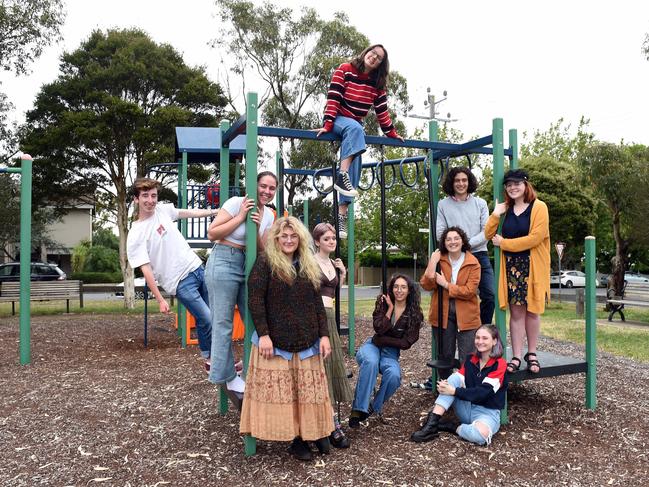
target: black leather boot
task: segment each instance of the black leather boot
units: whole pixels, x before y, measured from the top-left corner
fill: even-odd
[[[412,434],[410,440],[416,442],[426,442],[432,440],[438,436],[438,426],[441,416],[432,412],[429,412],[425,422],[421,429],[413,433]]]
[[[459,427],[461,423],[460,422],[456,420],[451,420],[453,421],[439,421],[438,424],[438,431],[448,432],[449,433],[453,434],[457,434],[456,431],[458,427]]]

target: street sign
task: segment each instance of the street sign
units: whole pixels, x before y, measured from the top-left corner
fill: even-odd
[[[559,260],[561,261],[565,247],[565,243],[561,242],[557,242],[555,245]]]

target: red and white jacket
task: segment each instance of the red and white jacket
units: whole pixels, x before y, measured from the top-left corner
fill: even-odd
[[[373,105],[381,130],[389,137],[396,138],[398,135],[393,125],[387,109],[387,93],[383,90],[378,89],[370,75],[361,72],[349,63],[342,63],[334,72],[328,92],[324,118],[324,127],[328,132],[332,130],[334,121],[337,115],[353,118],[360,123]]]
[[[480,370],[480,359],[475,353],[467,356],[465,362],[457,372],[463,377],[463,386],[455,389],[455,397],[486,408],[502,410],[505,406],[507,383],[507,365],[504,358],[490,358],[482,370]]]

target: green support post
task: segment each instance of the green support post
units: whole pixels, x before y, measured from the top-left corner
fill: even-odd
[[[348,283],[348,352],[350,356],[355,357],[355,233],[354,210],[354,199],[349,203],[348,210],[348,215],[351,215],[348,219],[348,239],[347,237],[348,251],[347,261],[348,269],[347,275]]]
[[[493,170],[493,193],[494,201],[502,202],[504,197],[503,187],[504,165],[504,143],[503,120],[499,118],[495,118],[492,123]],[[507,342],[506,315],[504,310],[500,309],[498,290],[499,286],[499,279],[501,268],[501,259],[500,252],[494,251],[494,272],[496,285],[494,290],[495,298],[495,321],[497,326],[505,348]],[[507,403],[501,411],[501,424],[508,424]],[[502,220],[500,221],[498,234],[502,225]]]
[[[257,171],[258,145],[258,99],[256,93],[248,93],[247,97],[246,126],[246,150],[245,173],[245,186],[248,197],[254,199],[257,205],[256,175]],[[252,212],[248,212],[246,223],[246,265],[245,302],[249,301],[247,287],[248,277],[256,259],[257,251],[257,227],[251,216]],[[253,325],[250,313],[246,309],[245,316],[244,366],[244,374],[247,373],[251,348],[251,339],[253,332]],[[250,456],[256,454],[256,439],[250,435],[245,435],[244,440],[245,456]]]
[[[587,408],[592,410],[596,408],[596,354],[597,350],[596,343],[596,239],[592,235],[585,238],[586,272],[585,317],[586,325],[586,334],[585,339],[587,368],[585,389],[586,393],[585,404]]]
[[[178,177],[178,194],[180,201],[180,208],[186,209],[188,201],[187,194],[187,172],[188,160],[187,152],[183,152]],[[178,299],[177,304],[177,313],[178,327],[181,337],[181,348],[184,349],[186,348],[188,329],[187,331],[186,309]],[[184,238],[187,239],[187,219],[181,219],[181,232]]]
[[[517,133],[517,129],[509,129],[509,146],[512,151],[512,155],[510,159],[509,169],[513,170],[518,168],[519,158],[518,140]]]
[[[219,167],[219,177],[220,181],[219,188],[219,209],[229,197],[229,165],[230,161],[229,152],[229,146],[227,147],[223,145],[223,136],[230,127],[230,121],[224,120],[220,122],[221,141]],[[229,405],[228,398],[225,392],[224,387],[220,387],[219,400],[219,414],[224,415],[227,413]]]
[[[20,284],[21,289],[19,318],[20,364],[25,365],[30,364],[31,360],[31,312],[30,305],[31,283],[31,227],[32,193],[32,157],[25,153],[21,158],[21,165],[20,172],[21,176],[20,215]]]
[[[226,120],[220,122],[221,140],[219,170],[219,177],[220,181],[219,190],[219,209],[225,201],[230,197],[229,190],[230,185],[229,182],[229,165],[230,161],[229,146],[227,147],[223,145],[223,136],[230,127],[230,122]]]
[[[294,206],[290,205],[288,207],[288,212],[289,216],[293,216],[293,207]]]
[[[306,198],[303,202],[303,223],[308,230],[309,226],[309,206],[308,201]]]
[[[276,200],[275,207],[276,205],[276,215],[278,218],[283,216],[283,200],[284,196],[283,173],[283,161],[282,156],[280,151],[276,151],[276,171],[275,173],[278,179],[278,185],[275,196]]]
[[[436,210],[439,199],[439,186],[438,182],[439,174],[439,169],[437,164],[435,164],[433,150],[428,150],[429,168],[429,174],[430,186],[429,199],[434,202],[434,207]],[[436,221],[436,215],[431,215],[429,223],[429,233],[428,258],[437,247],[436,240],[436,235],[434,235],[433,222]],[[434,142],[438,141],[438,125],[436,121],[430,119],[429,124],[429,141]],[[434,333],[431,326],[431,360],[437,360],[437,346]],[[431,380],[432,384],[436,384],[438,375],[437,370],[433,368],[431,374]]]

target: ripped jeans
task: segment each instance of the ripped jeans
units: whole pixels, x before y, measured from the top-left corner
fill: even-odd
[[[454,396],[440,394],[434,403],[448,410],[452,405],[461,424],[458,428],[457,433],[460,437],[470,442],[480,445],[490,444],[492,436],[500,429],[500,410],[487,408],[464,400],[458,399]],[[464,387],[463,377],[459,373],[455,372],[448,379],[448,383],[455,387]],[[487,438],[483,437],[479,430],[475,425],[477,421],[487,426],[490,432]]]

